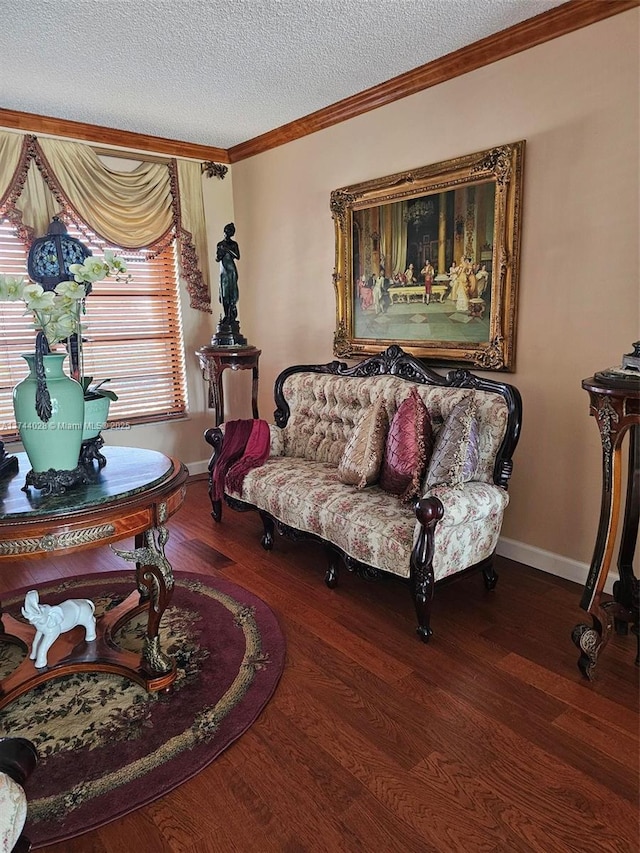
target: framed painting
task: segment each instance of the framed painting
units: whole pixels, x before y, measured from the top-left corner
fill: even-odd
[[[333,352],[340,357],[357,358],[374,354],[394,343],[417,357],[444,364],[460,364],[488,370],[513,371],[515,366],[516,325],[523,167],[525,141],[520,141],[421,168],[337,189],[331,193],[330,206],[335,226],[336,258],[334,281],[336,293],[336,327]]]

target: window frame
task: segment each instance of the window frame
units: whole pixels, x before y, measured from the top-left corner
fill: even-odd
[[[106,245],[85,226],[81,229],[66,221],[67,232],[88,246],[94,255],[101,256],[107,247],[126,259],[132,278],[129,284],[108,278],[93,285],[92,293],[87,297],[87,328],[84,334],[85,375],[94,374],[95,382],[108,378],[112,380],[106,387],[119,394],[120,400],[111,403],[109,423],[112,427],[139,424],[160,423],[185,418],[188,414],[188,394],[182,309],[179,287],[178,251],[175,239],[160,254],[147,256],[144,251],[134,251]],[[9,442],[19,440],[10,395],[15,384],[28,374],[27,365],[23,364],[19,353],[32,351],[36,335],[30,315],[25,314],[23,303],[1,302],[0,308],[1,351],[4,357],[0,378],[0,439]],[[0,220],[0,272],[28,280],[27,261],[28,250],[7,218]],[[146,298],[147,302],[136,330],[131,324],[124,338],[117,325],[129,304],[128,315]],[[139,401],[146,398],[140,389],[150,378],[140,379],[146,363],[155,367],[147,387],[148,399],[164,399],[167,404],[150,411],[148,405],[142,408]],[[119,342],[126,342],[136,352],[136,342],[150,342],[150,353],[131,360],[122,354]],[[158,284],[163,284],[162,295],[158,294]],[[162,369],[168,360],[170,371]]]

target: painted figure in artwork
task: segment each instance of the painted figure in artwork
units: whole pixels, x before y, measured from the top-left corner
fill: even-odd
[[[464,257],[459,264],[453,266],[450,271],[451,279],[451,290],[449,298],[455,302],[457,311],[463,312],[468,310],[468,301],[469,297],[468,290],[467,272]]]
[[[477,288],[477,294],[479,298],[484,298],[485,291],[488,287],[489,281],[489,274],[484,263],[476,274]]]
[[[222,320],[222,324],[229,325],[237,319],[237,303],[239,298],[238,277],[236,262],[240,257],[238,244],[233,238],[235,234],[235,223],[229,223],[224,228],[225,238],[217,244],[216,259],[220,264],[220,277],[219,300],[223,307],[224,316]]]
[[[373,289],[373,300],[375,313],[376,315],[384,312],[383,297],[385,290],[385,281],[384,272],[382,269],[375,279]]]
[[[464,259],[465,265],[465,271],[467,278],[467,289],[468,297],[472,299],[477,297],[477,285],[476,272],[477,268],[472,263],[471,258],[468,257]]]
[[[362,275],[358,282],[358,293],[362,310],[366,310],[373,305],[373,293],[371,288],[367,284],[365,275]]]
[[[430,302],[430,298],[432,291],[432,286],[435,275],[435,270],[431,262],[427,259],[424,266],[421,271],[421,275],[424,275],[425,296],[425,300],[427,304]]]

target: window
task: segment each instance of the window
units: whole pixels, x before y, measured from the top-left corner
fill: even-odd
[[[84,374],[94,377],[94,381],[110,378],[109,388],[120,398],[110,406],[110,421],[134,423],[164,420],[185,415],[187,403],[183,343],[175,246],[171,246],[155,259],[145,260],[142,253],[117,249],[117,253],[124,258],[132,278],[128,285],[111,278],[93,284],[92,292],[87,298],[87,308],[84,353]],[[30,316],[25,316],[23,302],[1,302],[0,307],[0,434],[5,438],[16,433],[12,403],[12,389],[28,372],[20,353],[32,351],[35,335]],[[27,277],[27,250],[16,236],[9,222],[0,222],[0,273]],[[88,244],[94,255],[102,255],[106,245],[94,237],[88,242],[86,232],[80,233],[68,224],[68,233]]]

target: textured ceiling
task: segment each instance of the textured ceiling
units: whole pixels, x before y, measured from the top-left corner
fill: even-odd
[[[380,83],[561,4],[565,0],[229,0],[0,0],[0,107],[224,148],[238,144]]]

